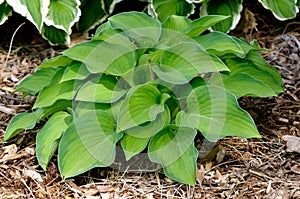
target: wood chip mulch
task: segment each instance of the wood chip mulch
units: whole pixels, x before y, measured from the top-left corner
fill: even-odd
[[[300,198],[300,153],[299,148],[300,122],[300,35],[294,32],[285,32],[277,36],[266,36],[258,41],[270,50],[262,54],[268,63],[278,69],[283,78],[285,85],[285,91],[280,96],[261,99],[245,98],[240,99],[240,104],[252,115],[263,138],[259,139],[243,139],[235,137],[225,138],[217,142],[214,152],[205,161],[198,161],[197,182],[193,188],[173,181],[165,177],[161,171],[145,173],[127,173],[107,168],[99,169],[94,169],[77,177],[62,181],[59,175],[55,156],[46,173],[39,167],[35,155],[35,136],[39,127],[24,133],[9,142],[3,142],[4,133],[10,119],[17,113],[30,110],[34,100],[33,96],[22,99],[21,93],[13,93],[14,88],[18,82],[28,75],[32,73],[45,57],[49,58],[57,55],[57,51],[44,44],[13,47],[12,51],[7,60],[7,50],[0,50],[0,198],[101,198],[105,199],[112,198],[248,198],[282,199],[289,198]]]

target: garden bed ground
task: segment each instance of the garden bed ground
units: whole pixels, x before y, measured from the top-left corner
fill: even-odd
[[[17,113],[30,109],[34,101],[34,97],[27,97],[23,100],[20,93],[13,93],[15,85],[26,76],[32,73],[44,58],[56,56],[60,51],[49,46],[41,39],[33,34],[24,41],[24,37],[28,24],[18,33],[10,54],[7,59],[9,42],[7,42],[10,38],[3,36],[0,43],[0,198],[139,198],[277,198],[300,198],[300,154],[296,152],[289,152],[297,149],[286,147],[290,143],[282,136],[287,135],[295,136],[289,141],[296,141],[296,137],[300,138],[300,39],[299,18],[281,23],[275,24],[274,19],[267,19],[256,13],[257,26],[251,22],[231,34],[245,37],[249,40],[256,39],[261,46],[270,49],[262,54],[267,62],[278,69],[284,79],[285,87],[284,93],[279,96],[262,99],[244,98],[240,99],[240,104],[252,115],[263,138],[259,139],[242,139],[234,137],[224,138],[217,143],[213,154],[208,157],[206,161],[198,161],[197,182],[195,187],[189,187],[166,178],[161,171],[145,173],[132,173],[122,172],[108,168],[94,169],[77,177],[62,181],[59,175],[55,156],[46,173],[39,167],[35,155],[35,137],[38,127],[31,131],[25,132],[9,142],[3,142],[4,133],[10,119]]]

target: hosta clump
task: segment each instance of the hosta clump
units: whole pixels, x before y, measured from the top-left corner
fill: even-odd
[[[194,139],[198,131],[209,141],[216,141],[226,136],[237,136],[248,138],[260,136],[250,115],[238,106],[237,99],[245,95],[257,97],[274,96],[282,91],[282,82],[280,76],[275,69],[267,65],[258,53],[260,49],[254,44],[250,44],[243,40],[232,37],[220,32],[212,32],[205,35],[200,35],[209,27],[227,17],[221,16],[208,16],[192,21],[185,17],[171,16],[162,23],[142,13],[130,12],[112,16],[106,23],[99,27],[91,41],[81,43],[63,52],[62,55],[43,62],[35,73],[21,82],[15,90],[25,94],[38,95],[31,113],[20,113],[13,118],[6,130],[5,141],[25,130],[31,129],[42,119],[48,120],[37,134],[36,153],[39,163],[45,170],[54,152],[58,149],[58,164],[61,175],[65,178],[77,175],[95,167],[106,167],[114,162],[116,155],[116,147],[121,147],[128,159],[146,150],[151,161],[161,164],[166,175],[180,182],[193,185],[195,180],[198,152],[194,145]]]

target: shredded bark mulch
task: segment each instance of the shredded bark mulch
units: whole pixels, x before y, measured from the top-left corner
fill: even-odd
[[[211,153],[204,159],[198,161],[197,182],[193,188],[173,181],[164,176],[161,170],[145,173],[140,172],[134,173],[122,172],[108,168],[96,168],[77,177],[64,181],[60,178],[55,157],[45,173],[38,164],[35,155],[35,137],[38,127],[28,132],[24,132],[9,142],[3,142],[4,133],[10,119],[17,113],[30,110],[35,99],[34,97],[27,97],[23,99],[20,93],[13,93],[15,86],[26,76],[32,74],[43,59],[56,56],[59,52],[51,47],[41,40],[34,38],[30,44],[13,46],[12,50],[8,57],[8,46],[4,44],[0,50],[0,198],[101,198],[105,199],[112,198],[250,198],[280,199],[291,198],[300,198],[300,106],[300,36],[297,29],[291,29],[294,23],[275,29],[271,25],[262,30],[254,25],[239,34],[248,34],[247,39],[256,39],[261,46],[270,49],[262,54],[266,61],[280,72],[284,81],[285,91],[277,97],[261,98],[240,98],[240,104],[252,115],[263,138],[259,139],[243,139],[235,137],[224,138],[217,143]]]

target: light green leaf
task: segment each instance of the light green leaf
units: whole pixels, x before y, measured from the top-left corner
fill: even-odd
[[[47,68],[43,69],[39,68],[35,73],[30,76],[26,77],[25,79],[21,81],[21,83],[17,85],[15,92],[22,92],[26,94],[34,95],[50,84],[52,80],[55,75],[59,70],[59,68]]]
[[[111,104],[107,104],[99,103],[90,102],[78,101],[73,103],[73,108],[75,113],[75,117],[80,117],[87,112],[98,110],[104,110],[111,111]]]
[[[127,161],[132,157],[143,151],[146,147],[150,138],[141,138],[133,136],[127,135],[129,134],[124,134],[124,135],[120,142],[121,142],[122,149],[124,150],[125,156]]]
[[[126,98],[121,104],[117,121],[117,133],[142,124],[146,122],[154,121],[159,113],[164,112],[164,106],[160,101],[162,96],[160,92],[156,87],[152,85],[146,84],[147,85],[142,85],[131,88],[127,94]]]
[[[43,60],[42,64],[38,67],[40,68],[46,68],[62,66],[66,66],[72,62],[73,60],[68,57],[64,56],[60,55],[62,56],[53,57],[55,58],[47,59],[47,58]]]
[[[115,122],[112,115],[102,110],[94,110],[86,113],[77,118],[73,122],[65,132],[60,140],[58,152],[58,163],[60,172],[64,179],[65,178],[75,176],[95,167],[106,167],[114,162],[116,151],[116,142],[122,137],[122,133],[115,133]]]
[[[100,25],[97,29],[94,36],[93,35],[92,40],[101,40],[103,41],[109,38],[115,36],[113,35],[124,34],[122,33],[123,31],[118,29],[114,29],[111,27],[109,22],[105,22],[107,23],[103,23],[101,26]]]
[[[297,0],[259,0],[259,1],[264,7],[265,8],[272,11],[273,15],[278,19],[281,20],[285,20],[293,18],[295,18],[297,13],[299,12],[299,10],[297,6]]]
[[[25,17],[36,26],[39,31],[43,30],[42,29],[44,20],[49,9],[48,8],[50,4],[50,0],[6,0],[7,3],[12,7],[15,12]]]
[[[12,10],[11,6],[8,5],[6,1],[5,3],[4,0],[0,3],[0,25],[2,25],[8,18],[8,17],[12,15]]]
[[[74,80],[69,80],[71,81],[66,81],[61,83],[57,83],[44,88],[42,90],[39,94],[35,103],[33,107],[34,108],[46,107],[51,105],[55,103],[58,100],[64,99],[67,100],[71,100],[75,94],[79,85],[78,81]]]
[[[127,91],[122,89],[115,85],[111,88],[104,82],[100,80],[101,81],[95,81],[100,78],[96,78],[96,80],[93,80],[89,81],[82,86],[78,92],[76,98],[76,100],[91,102],[102,103],[113,103],[117,101],[123,96],[124,96]]]
[[[225,64],[218,58],[207,53],[200,48],[197,43],[181,43],[177,45],[172,47],[171,47],[166,50],[161,52],[160,63],[153,63],[152,68],[153,70],[159,78],[167,82],[178,84],[182,84],[187,83],[192,79],[202,73],[210,72],[223,71],[229,70],[228,69]]]
[[[79,32],[85,32],[93,28],[98,24],[103,21],[108,17],[108,15],[103,9],[103,1],[95,0],[81,0],[82,3],[80,7],[82,13],[78,22],[76,26]]]
[[[71,28],[79,19],[81,12],[79,8],[80,2],[79,0],[60,0],[58,1],[50,1],[49,10],[45,19],[44,22],[47,26],[52,26],[58,29],[64,30],[69,36],[72,32]]]
[[[208,34],[195,38],[195,39],[200,46],[207,51],[211,53],[220,57],[221,56],[228,53],[232,53],[239,57],[244,58],[246,55],[241,47],[238,42],[228,35],[224,33],[215,31]]]
[[[79,62],[77,61],[73,61],[66,67],[63,75],[61,81],[60,79],[60,83],[65,81],[72,80],[82,80],[89,76],[90,74],[90,73],[87,69],[84,63]]]
[[[185,17],[175,15],[171,15],[166,19],[162,25],[163,30],[162,31],[162,38],[168,38],[175,34],[179,34],[179,36],[181,32],[183,34],[190,28],[192,24],[192,21],[189,19]]]
[[[174,15],[184,16],[188,16],[192,13],[194,12],[194,5],[184,0],[152,0],[149,9],[150,13],[153,12],[154,17],[156,17],[161,21],[162,21],[166,20],[169,16]]]
[[[216,15],[209,15],[207,16],[203,16],[193,21],[190,29],[187,34],[188,36],[192,37],[196,37],[198,36],[205,31],[210,27],[216,24],[217,23],[222,21],[228,18],[228,16]]]
[[[184,127],[168,126],[152,138],[148,146],[148,154],[151,161],[162,164],[164,172],[168,177],[175,180],[185,184],[194,185],[196,177],[196,163],[198,155],[198,152],[194,145],[194,139],[197,133],[195,129]]]
[[[200,9],[200,13],[202,16],[205,15],[221,15],[230,16],[230,18],[228,18],[218,23],[213,26],[213,29],[216,30],[223,32],[227,32],[235,28],[239,21],[241,16],[241,12],[243,8],[242,1],[244,0],[225,0],[221,1],[217,0],[210,0],[210,1],[203,3],[203,4]]]
[[[148,47],[153,45],[154,44],[159,40],[161,32],[161,26],[159,22],[158,21],[143,13],[137,12],[125,12],[123,13],[117,14],[113,16],[108,19],[110,26],[114,29],[120,29],[124,31],[132,40],[134,40],[139,47]]]
[[[28,130],[34,128],[39,117],[38,114],[39,111],[34,112],[26,113],[27,112],[20,113],[13,117],[6,129],[6,131],[4,137],[4,141],[6,141],[10,139],[15,136],[21,132],[25,130]]]
[[[237,59],[235,60],[227,60],[226,62],[231,71],[229,74],[214,74],[210,80],[210,84],[217,85],[225,88],[233,93],[238,98],[242,96],[265,97],[272,96],[276,96],[283,91],[282,85],[276,81],[272,75],[267,70],[262,70],[250,61]]]
[[[148,122],[145,123],[126,130],[124,132],[127,134],[137,138],[147,138],[151,137],[157,133],[165,127],[170,121],[170,112],[167,106],[165,106],[165,111],[162,112],[157,115],[157,117],[154,121]]]
[[[40,130],[37,135],[36,140],[36,153],[37,159],[39,163],[44,170],[46,170],[47,166],[50,161],[50,160],[57,148],[59,143],[59,139],[63,133],[67,128],[69,123],[70,123],[71,118],[69,114],[65,112],[60,111],[53,114],[43,127]]]
[[[129,41],[129,39],[121,35],[110,37],[110,38],[104,41],[98,41],[94,40],[78,44],[67,50],[63,52],[63,56],[64,55],[78,61],[85,63],[88,70],[92,73],[101,73],[106,72],[113,75],[120,75],[120,76],[124,74],[135,66],[136,62],[134,50],[135,50],[135,46]],[[101,56],[101,59],[98,58]]]
[[[260,138],[261,136],[258,131],[253,120],[249,114],[249,113],[242,109],[240,107],[235,96],[230,92],[223,88],[210,85],[197,87],[193,90],[188,97],[187,102],[188,111],[186,112],[181,111],[177,114],[176,123],[178,126],[182,126],[193,127],[197,129],[202,133],[204,137],[210,141],[216,141],[226,136],[237,136],[245,138],[250,138],[255,137]]]

